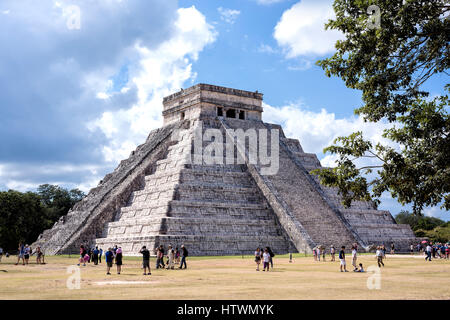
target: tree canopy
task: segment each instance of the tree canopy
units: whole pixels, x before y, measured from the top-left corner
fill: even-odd
[[[46,229],[50,228],[60,217],[66,214],[73,205],[84,197],[84,193],[77,189],[67,190],[58,186],[46,184],[39,186],[37,192],[28,192],[24,193],[12,190],[0,192],[0,247],[6,250],[15,250],[19,242],[22,241],[30,244],[36,240],[39,235]]]
[[[339,188],[345,206],[349,206],[353,200],[374,200],[377,204],[383,192],[388,192],[402,204],[412,204],[414,213],[420,215],[424,207],[440,205],[444,209],[450,210],[450,121],[448,112],[449,98],[448,70],[450,62],[450,23],[449,19],[450,7],[447,1],[396,0],[392,1],[346,0],[335,0],[333,7],[337,18],[329,21],[325,28],[339,30],[347,37],[336,42],[336,52],[332,57],[316,62],[324,69],[327,76],[339,76],[348,87],[362,91],[363,106],[355,109],[356,114],[371,122],[385,121],[393,125],[384,131],[383,137],[390,140],[390,144],[373,143],[365,139],[361,131],[346,137],[339,137],[333,144],[323,150],[338,156],[337,166],[313,171],[325,185]],[[441,94],[431,97],[424,85],[433,77],[442,82]],[[375,4],[379,10],[379,24],[374,24],[371,8]],[[369,160],[369,165],[356,165],[361,159]]]

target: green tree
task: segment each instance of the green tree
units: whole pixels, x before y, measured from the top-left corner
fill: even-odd
[[[69,210],[73,205],[84,197],[84,193],[77,189],[67,190],[58,186],[46,184],[39,186],[37,192],[29,192],[23,193],[12,190],[5,192],[0,192],[0,245],[6,250],[15,250],[20,240],[30,244],[36,240],[39,235],[46,229],[50,228],[61,216],[66,215]]]
[[[415,231],[421,230],[422,231],[427,231],[432,230],[440,226],[444,226],[447,224],[443,220],[433,217],[420,216],[412,214],[407,211],[402,211],[394,217],[396,222],[400,224],[406,224],[410,225],[412,230]]]
[[[40,197],[43,204],[47,209],[47,218],[54,222],[64,215],[72,208],[75,203],[79,201],[84,197],[84,193],[77,189],[68,190],[60,187],[56,185],[44,184],[38,187],[37,192]]]
[[[339,188],[345,206],[349,206],[353,200],[374,200],[377,204],[381,195],[387,191],[402,204],[412,204],[414,214],[420,215],[424,207],[440,205],[444,209],[450,210],[450,122],[448,112],[449,99],[447,93],[430,98],[424,84],[432,77],[446,77],[450,62],[450,22],[447,18],[450,8],[448,1],[395,0],[391,1],[347,0],[335,0],[333,7],[337,18],[328,22],[326,28],[342,31],[347,39],[336,42],[336,52],[332,57],[316,62],[324,69],[327,76],[337,76],[344,80],[347,87],[362,91],[363,106],[354,111],[369,122],[388,121],[393,125],[382,134],[398,147],[372,143],[364,138],[361,132],[354,133],[347,137],[338,137],[331,146],[323,151],[338,155],[337,167],[315,170],[322,184]],[[373,16],[366,12],[370,5],[377,5],[380,10],[380,26],[373,25]],[[362,159],[372,160],[370,165],[360,167],[356,163]],[[449,92],[450,86],[444,82],[442,92]]]
[[[0,244],[7,250],[15,250],[19,242],[22,241],[29,243],[33,242],[44,229],[50,227],[46,209],[42,204],[40,197],[35,193],[31,192],[23,193],[16,191],[10,190],[6,192],[0,192]]]

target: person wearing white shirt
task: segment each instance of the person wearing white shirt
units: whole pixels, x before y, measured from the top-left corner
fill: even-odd
[[[430,244],[427,244],[427,246],[425,250],[426,254],[426,256],[425,260],[431,261],[432,248],[431,248]]]
[[[357,262],[357,250],[355,246],[353,246],[352,249],[352,265],[354,266],[354,270],[355,272],[358,268],[357,267],[356,260]]]
[[[383,258],[383,254],[381,248],[382,247],[377,247],[376,254],[377,259],[378,267],[381,267],[381,264],[384,268]]]
[[[270,259],[270,255],[267,248],[265,248],[263,255],[263,260],[264,264],[263,267],[263,271],[266,271],[266,267],[268,272],[269,270],[270,264],[269,266]]]

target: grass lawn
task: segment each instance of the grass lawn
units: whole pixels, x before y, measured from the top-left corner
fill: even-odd
[[[389,255],[385,261],[385,268],[381,269],[381,289],[371,290],[367,289],[367,280],[373,273],[352,273],[351,257],[347,257],[348,273],[339,273],[339,262],[329,262],[329,255],[326,262],[315,262],[312,257],[296,253],[293,263],[289,263],[288,255],[274,257],[275,269],[269,272],[256,272],[253,257],[188,257],[188,270],[154,270],[155,259],[151,259],[152,276],[144,276],[140,267],[141,261],[138,257],[125,257],[122,275],[117,275],[113,265],[112,274],[107,276],[105,263],[95,266],[91,263],[81,268],[81,289],[68,289],[66,283],[71,274],[67,273],[67,268],[77,264],[77,256],[46,256],[46,265],[36,265],[34,257],[28,266],[14,265],[17,256],[3,257],[0,266],[0,299],[223,299],[227,300],[240,299],[450,299],[450,261],[436,259],[431,262],[425,262],[423,256]],[[373,254],[359,255],[358,263],[362,262],[366,268],[377,263]]]

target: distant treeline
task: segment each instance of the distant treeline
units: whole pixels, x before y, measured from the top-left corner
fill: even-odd
[[[18,191],[12,190],[0,192],[0,246],[6,251],[15,251],[20,241],[30,244],[35,241],[40,234],[46,229],[50,228],[61,216],[66,215],[71,207],[85,196],[83,192],[77,189],[68,190],[56,185],[43,184],[39,186],[36,192],[27,192],[23,193]]]
[[[417,237],[427,237],[434,242],[441,242],[441,243],[450,241],[450,222],[446,222],[440,219],[433,217],[415,215],[406,211],[401,211],[395,218],[396,222],[400,224],[409,224]]]

